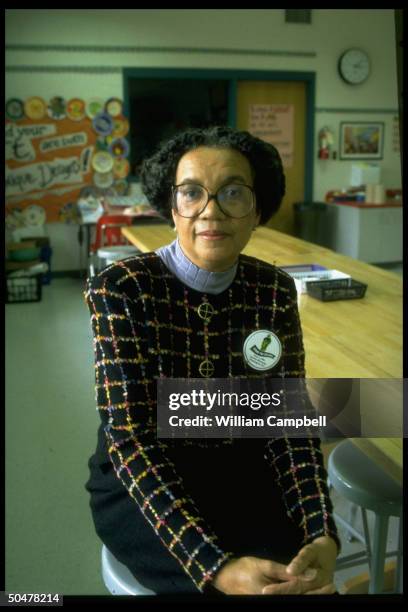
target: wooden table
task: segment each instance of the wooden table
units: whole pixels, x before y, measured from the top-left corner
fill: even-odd
[[[368,284],[365,299],[329,302],[324,303],[304,294],[299,296],[299,307],[305,347],[307,377],[314,378],[402,378],[402,279],[395,274],[266,227],[258,227],[243,253],[279,266],[315,263],[350,274],[355,279]],[[352,440],[357,445],[396,480],[402,483],[402,438],[362,438]],[[175,240],[176,234],[168,225],[128,227],[121,229],[126,238],[143,252],[152,251]]]

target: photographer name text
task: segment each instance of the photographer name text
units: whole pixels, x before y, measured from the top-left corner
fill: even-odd
[[[279,418],[274,415],[270,415],[265,419],[262,417],[252,418],[239,415],[232,415],[228,416],[222,415],[217,415],[214,417],[200,415],[190,418],[173,415],[169,417],[169,425],[173,427],[234,427],[238,428],[245,427],[263,427],[267,426],[272,427],[296,428],[305,427],[324,427],[327,425],[326,416],[322,416],[312,419],[305,416],[300,418]]]

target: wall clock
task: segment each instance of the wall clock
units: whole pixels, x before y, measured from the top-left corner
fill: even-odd
[[[370,73],[370,61],[367,53],[360,49],[354,48],[350,48],[341,55],[338,62],[338,70],[341,77],[346,83],[354,85],[363,83],[368,77]]]

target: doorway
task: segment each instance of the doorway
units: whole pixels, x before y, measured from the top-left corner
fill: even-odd
[[[128,84],[130,133],[130,163],[135,175],[139,174],[140,166],[143,159],[151,155],[160,141],[170,138],[177,133],[190,127],[195,128],[203,128],[213,125],[228,125],[228,111],[229,81],[225,79],[192,79],[169,78],[164,79],[142,78],[132,78]]]
[[[295,202],[312,199],[313,185],[314,119],[315,73],[309,72],[223,70],[153,69],[131,69],[123,70],[124,94],[124,109],[130,120],[131,160],[131,181],[138,181],[138,169],[143,158],[151,154],[160,141],[187,127],[204,127],[215,123],[252,131],[251,110],[255,105],[285,106],[292,115],[292,128],[289,132],[291,157],[283,160],[286,179],[286,193],[281,208],[268,224],[275,229],[294,235],[294,223],[293,206]]]

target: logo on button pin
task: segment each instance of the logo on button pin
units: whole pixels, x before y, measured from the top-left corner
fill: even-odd
[[[243,348],[243,352],[244,358],[248,365],[257,370],[262,371],[268,370],[274,367],[280,360],[282,353],[282,346],[280,340],[274,332],[267,330],[259,330],[250,334],[245,341]]]

